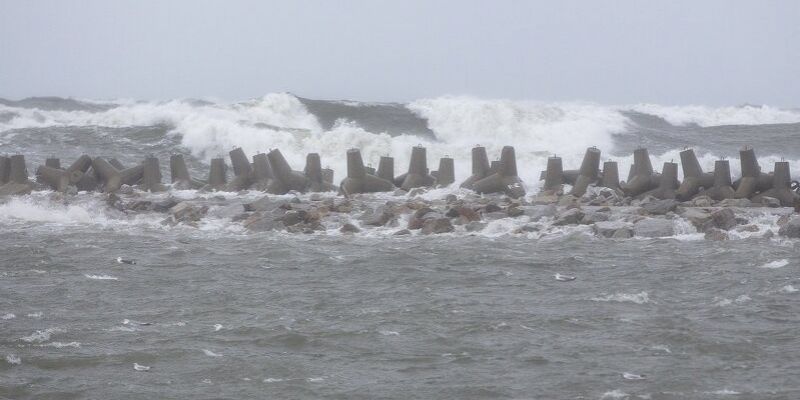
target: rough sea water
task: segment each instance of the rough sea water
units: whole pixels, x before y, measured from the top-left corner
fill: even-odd
[[[480,232],[393,236],[394,228],[365,229],[355,234],[341,234],[337,225],[316,233],[249,232],[232,219],[232,209],[263,194],[173,192],[177,198],[209,197],[218,203],[197,226],[163,226],[163,215],[122,213],[106,206],[104,195],[83,193],[64,199],[44,191],[0,202],[0,399],[206,398],[371,398],[714,399],[800,399],[800,291],[798,242],[775,235],[778,216],[754,211],[749,220],[758,230],[734,234],[728,241],[707,241],[689,223],[679,224],[673,237],[605,239],[578,225],[545,234],[518,232],[527,217],[492,221]],[[68,164],[81,154],[114,157],[131,166],[150,153],[159,157],[166,177],[170,153],[185,153],[193,176],[206,177],[209,159],[240,145],[249,154],[278,147],[295,169],[301,169],[307,152],[317,152],[336,172],[336,183],[344,176],[345,150],[357,146],[369,164],[386,154],[395,155],[397,172],[404,172],[412,145],[425,144],[430,162],[446,154],[455,158],[457,182],[468,176],[470,148],[480,143],[494,158],[504,145],[515,145],[520,174],[531,195],[539,189],[538,176],[550,154],[560,155],[566,168],[577,168],[587,146],[595,145],[627,172],[633,148],[647,146],[657,169],[687,147],[694,148],[707,171],[719,157],[729,157],[734,177],[739,173],[738,149],[753,145],[763,167],[784,157],[800,175],[800,111],[749,105],[723,108],[523,102],[447,97],[397,104],[318,101],[282,94],[237,103],[185,100],[160,102],[92,101],[52,98],[0,101],[0,154],[25,153],[30,173],[52,154]],[[438,189],[423,195],[440,198],[459,189]],[[555,274],[575,276],[575,281],[557,281]],[[117,263],[117,258],[136,259],[136,264]]]

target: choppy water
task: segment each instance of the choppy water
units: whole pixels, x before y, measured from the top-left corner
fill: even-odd
[[[692,234],[662,239],[607,240],[573,230],[542,238],[513,234],[501,225],[475,236],[456,233],[438,236],[341,235],[334,229],[314,235],[246,232],[230,221],[226,204],[239,197],[231,193],[200,227],[163,227],[154,216],[123,216],[105,208],[99,196],[84,194],[63,203],[40,194],[0,204],[0,398],[603,398],[704,399],[708,398],[789,399],[800,397],[798,242],[752,236],[721,242],[699,240]],[[390,152],[402,160],[411,144],[426,143],[432,157],[448,153],[460,160],[458,175],[466,175],[469,148],[477,142],[492,150],[513,143],[530,190],[535,190],[539,166],[549,152],[564,154],[566,166],[577,166],[584,147],[595,144],[625,163],[628,151],[640,143],[650,146],[655,164],[673,157],[687,144],[699,149],[705,166],[722,154],[734,159],[741,144],[755,145],[763,163],[785,156],[798,172],[798,112],[757,107],[717,109],[644,105],[617,107],[577,104],[540,104],[457,98],[434,99],[370,110],[373,106],[344,103],[316,109],[289,95],[271,95],[250,103],[228,105],[191,101],[113,104],[55,99],[0,105],[0,153],[25,152],[31,169],[52,153],[66,162],[83,153],[114,156],[131,165],[150,152],[165,160],[172,151],[188,154],[195,175],[205,175],[207,158],[238,144],[250,152],[278,146],[297,168],[307,151],[320,151],[341,176],[344,148],[363,147],[367,158]],[[573,282],[556,282],[555,273],[578,276]],[[118,264],[116,257],[136,258],[137,265]],[[135,372],[134,363],[151,367],[149,372]],[[380,121],[395,128],[375,131]],[[354,122],[335,121],[337,112]],[[765,216],[759,223],[768,226],[775,221]]]

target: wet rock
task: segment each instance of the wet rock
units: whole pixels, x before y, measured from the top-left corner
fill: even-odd
[[[591,225],[597,222],[606,221],[610,218],[609,214],[601,212],[595,212],[585,212],[583,217],[580,221],[580,224],[587,225]]]
[[[406,235],[410,235],[411,233],[411,231],[407,229],[403,229],[394,233],[393,235],[398,236]]]
[[[409,191],[408,194],[409,197],[415,197],[423,194],[427,192],[427,190],[426,188],[418,187],[419,188],[414,188]]]
[[[477,221],[473,221],[465,225],[465,227],[466,231],[471,232],[475,232],[483,230],[486,226],[488,224],[481,222]]]
[[[384,207],[386,206],[377,208],[375,211],[370,217],[366,219],[365,224],[371,226],[383,226],[387,224],[395,218],[395,214],[390,207]]]
[[[542,193],[532,198],[532,203],[535,205],[553,205],[559,201],[559,197],[554,194],[550,194]]]
[[[208,208],[207,206],[197,207],[187,202],[181,202],[174,206],[169,211],[171,217],[175,222],[182,223],[191,223],[199,221],[207,212]]]
[[[705,231],[710,225],[711,217],[711,213],[707,211],[697,208],[682,208],[679,214],[684,218],[693,224],[698,231]]]
[[[670,212],[675,211],[679,203],[673,199],[666,199],[662,200],[657,200],[648,202],[641,205],[641,209],[646,213],[652,215],[664,215]]]
[[[481,218],[479,214],[471,208],[464,206],[454,207],[449,210],[445,215],[451,218],[463,217],[467,221],[479,221]]]
[[[775,234],[774,233],[772,230],[767,230],[761,237],[765,239],[769,239],[773,238]]]
[[[780,228],[778,232],[779,235],[792,238],[800,238],[800,217],[793,217],[787,222],[782,226]]]
[[[750,225],[743,225],[736,228],[737,231],[744,232],[758,232],[760,228],[756,225],[752,224]]]
[[[743,198],[741,199],[724,199],[717,203],[717,207],[738,207],[743,208],[752,206],[752,202],[749,199]]]
[[[729,230],[737,225],[736,217],[732,209],[724,208],[711,213],[711,220],[714,227],[724,230]]]
[[[14,182],[10,182],[0,186],[0,197],[7,196],[21,195],[25,195],[30,194],[33,188],[32,184],[28,183],[24,183],[22,184]]]
[[[502,208],[496,204],[492,203],[488,203],[483,209],[483,213],[487,213],[498,212],[502,211]]]
[[[251,215],[243,221],[242,225],[247,229],[251,231],[261,232],[266,231],[270,231],[280,227],[280,221],[276,220],[273,215],[268,213],[256,212]]]
[[[634,235],[641,237],[666,237],[675,235],[674,223],[670,220],[655,218],[645,218],[635,223],[633,227]]]
[[[167,212],[179,203],[175,198],[170,197],[165,199],[153,202],[151,206],[151,210],[155,212],[161,212],[159,213]]]
[[[527,233],[536,232],[540,231],[540,227],[535,225],[529,224],[527,224],[520,227],[515,230],[515,233]]]
[[[448,204],[453,204],[457,202],[458,201],[458,197],[456,195],[452,194],[448,194],[445,198],[445,202]]]
[[[340,228],[340,232],[345,233],[357,233],[361,231],[360,229],[351,223],[346,223]]]
[[[522,208],[515,206],[511,206],[513,207],[509,207],[506,209],[506,213],[509,217],[513,218],[524,215],[525,211],[521,209]]]
[[[557,208],[553,203],[548,205],[536,205],[525,209],[525,215],[529,216],[531,221],[535,222],[540,220],[545,217],[552,217],[556,216],[558,212]]]
[[[633,237],[633,231],[631,228],[625,227],[619,229],[615,231],[611,237],[611,238],[616,239],[628,239],[632,237]]]
[[[274,209],[279,207],[284,202],[277,202],[269,198],[269,196],[264,196],[250,203],[243,204],[244,211],[250,212],[261,211],[270,211]]]
[[[709,196],[703,195],[698,195],[690,201],[691,205],[695,207],[710,207],[712,206],[714,201]]]
[[[496,212],[485,213],[484,212],[483,217],[488,220],[493,220],[502,219],[507,217],[507,214],[503,212],[498,211]]]
[[[705,232],[704,236],[706,240],[717,241],[728,240],[728,234],[726,231],[716,228],[711,228]]]
[[[783,215],[779,217],[776,223],[779,227],[781,227],[787,224],[792,218],[792,216],[790,215]]]
[[[577,197],[570,195],[564,195],[559,198],[557,205],[560,206],[568,208],[575,208],[580,206],[579,200]]]
[[[599,236],[608,238],[613,237],[615,233],[619,230],[623,229],[630,230],[629,224],[623,221],[616,220],[618,221],[600,221],[595,223],[592,227],[595,234]]]
[[[559,215],[553,223],[553,225],[557,226],[572,225],[578,224],[584,216],[584,214],[581,210],[576,208],[572,208],[565,211]]]
[[[449,218],[436,218],[426,220],[421,230],[421,234],[438,234],[452,232],[455,230]]]
[[[773,208],[777,208],[781,207],[781,203],[780,200],[776,199],[777,198],[767,196],[763,196],[761,199],[761,204],[766,207]]]
[[[394,196],[404,196],[409,193],[408,192],[402,189],[396,189],[393,193]]]

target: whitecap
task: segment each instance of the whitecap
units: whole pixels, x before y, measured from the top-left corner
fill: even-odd
[[[43,317],[43,313],[41,312],[37,312],[33,313],[28,313],[26,316],[29,318],[39,318]]]
[[[385,330],[381,330],[377,331],[382,335],[387,336],[397,336],[401,335],[399,333],[395,331]]]
[[[215,324],[214,326],[214,330],[215,332],[220,330],[224,327],[223,326],[222,324]]]
[[[98,275],[84,274],[84,276],[90,279],[97,280],[118,280],[118,278],[116,277],[111,276],[107,275]]]
[[[781,291],[785,293],[793,293],[798,292],[798,289],[796,288],[792,285],[786,285],[781,288]]]
[[[787,259],[782,259],[780,260],[772,261],[759,266],[759,268],[772,269],[782,268],[790,263]]]
[[[14,354],[10,354],[5,357],[5,358],[7,362],[11,365],[20,365],[22,361],[20,357]]]
[[[617,293],[600,297],[596,297],[591,299],[592,301],[609,302],[630,302],[638,304],[642,304],[649,303],[650,301],[648,293],[644,291],[632,294],[624,293]]]
[[[39,343],[44,342],[50,340],[51,336],[55,333],[62,333],[67,331],[61,328],[55,327],[53,328],[48,328],[44,330],[38,330],[30,335],[20,338],[20,340],[30,343],[36,342]]]
[[[281,382],[285,381],[285,379],[277,378],[267,378],[263,379],[263,382],[268,383]]]
[[[65,343],[61,342],[52,342],[39,345],[37,346],[42,347],[46,347],[63,348],[67,347],[78,348],[82,347],[80,342],[72,342]]]
[[[615,390],[603,393],[603,395],[599,398],[604,399],[621,399],[629,397],[630,395],[618,389],[615,389]]]
[[[1,316],[0,315],[0,319],[4,320],[8,320],[16,318],[16,315],[12,313],[7,313]]]
[[[206,349],[202,349],[203,353],[207,356],[214,357],[222,357],[222,354],[215,353],[212,351]]]
[[[741,393],[732,390],[726,389],[721,389],[723,390],[719,390],[711,392],[711,394],[720,395],[738,395]]]

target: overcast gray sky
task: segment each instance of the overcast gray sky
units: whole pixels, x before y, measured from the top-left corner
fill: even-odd
[[[0,97],[13,98],[40,95],[110,98],[161,99],[179,97],[214,97],[231,100],[255,97],[269,92],[288,91],[311,98],[400,101],[451,94],[465,94],[483,97],[546,100],[585,100],[603,103],[721,104],[762,103],[780,106],[800,106],[800,1],[488,1],[413,1],[198,1],[194,0],[150,1],[28,1],[0,0]]]

